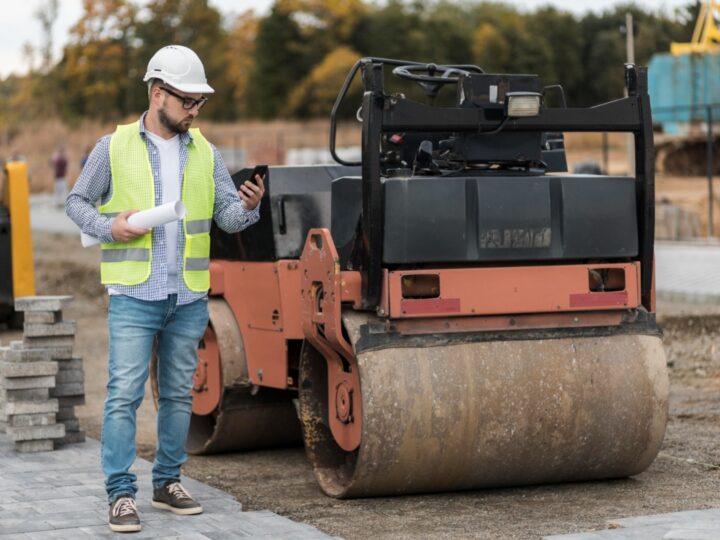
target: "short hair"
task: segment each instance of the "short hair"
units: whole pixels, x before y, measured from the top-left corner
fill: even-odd
[[[154,84],[162,82],[160,79],[156,78],[152,78],[147,81],[148,90],[148,99],[152,98],[151,97],[151,94],[152,88]]]

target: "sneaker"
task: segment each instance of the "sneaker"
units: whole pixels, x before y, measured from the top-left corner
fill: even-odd
[[[176,480],[171,480],[161,487],[154,489],[152,503],[153,507],[170,511],[176,514],[183,515],[189,515],[202,513],[203,509],[201,505],[195,501],[183,486]]]
[[[135,502],[133,498],[129,496],[121,496],[110,505],[108,523],[111,530],[117,532],[136,532],[141,530],[141,525]]]

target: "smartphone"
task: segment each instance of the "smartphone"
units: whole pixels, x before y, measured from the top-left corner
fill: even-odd
[[[267,175],[268,169],[268,165],[256,165],[253,170],[250,176],[249,180],[253,183],[257,185],[257,182],[255,178],[257,174],[258,175],[265,180]]]

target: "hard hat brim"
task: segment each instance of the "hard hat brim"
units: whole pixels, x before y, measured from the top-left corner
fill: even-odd
[[[196,93],[211,94],[215,92],[213,88],[206,83],[184,84],[179,84],[167,81],[163,77],[156,73],[151,72],[147,72],[143,79],[144,83],[154,78],[162,81],[166,84],[180,91],[190,93]]]
[[[215,92],[212,87],[205,83],[200,83],[198,84],[176,84],[170,85],[174,88],[183,92],[190,93],[194,93],[211,94]]]

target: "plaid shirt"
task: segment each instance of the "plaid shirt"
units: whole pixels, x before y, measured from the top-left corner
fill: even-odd
[[[112,197],[112,189],[109,146],[111,134],[99,139],[81,172],[77,182],[66,200],[66,214],[78,225],[82,231],[107,243],[114,241],[111,232],[113,219],[100,215],[95,206],[99,199],[103,205]],[[243,206],[219,151],[212,145],[214,156],[215,199],[213,217],[218,226],[226,232],[239,232],[259,220],[259,204],[254,210],[246,210]],[[152,265],[150,277],[140,285],[126,286],[113,284],[108,286],[115,292],[141,300],[152,301],[165,300],[168,295],[168,278],[165,227],[161,226],[152,229]],[[193,292],[186,287],[183,276],[183,259],[185,240],[184,227],[178,227],[177,253],[178,305],[187,304],[204,297],[206,293]],[[146,143],[154,180],[155,206],[162,204],[162,184],[160,176],[159,152],[145,132],[144,113],[139,121],[139,133]],[[193,142],[192,134],[187,132],[180,134],[180,170],[179,179],[181,191],[186,162],[188,157],[187,146]]]

